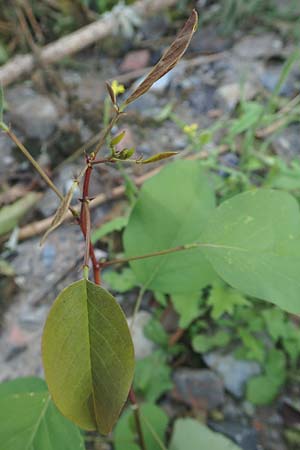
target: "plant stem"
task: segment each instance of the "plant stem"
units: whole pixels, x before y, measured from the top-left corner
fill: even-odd
[[[139,293],[136,301],[135,306],[133,313],[132,320],[131,319],[130,327],[131,331],[132,331],[136,317],[137,314],[139,310],[143,297],[144,294],[146,289],[146,286],[144,286],[140,288],[140,292]]]
[[[132,406],[135,422],[137,432],[140,446],[142,450],[147,450],[145,442],[141,423],[141,419],[139,407],[136,398],[133,388],[131,387],[129,394],[129,400]]]
[[[93,160],[94,159],[101,148],[104,145],[107,138],[112,129],[117,122],[119,118],[122,113],[120,111],[116,111],[115,114],[111,120],[109,124],[105,129],[100,138],[100,139],[93,152],[94,156]]]
[[[108,261],[100,262],[100,265],[103,269],[103,267],[107,267],[116,264],[121,264],[132,261],[144,259],[153,257],[166,255],[172,253],[193,249],[202,246],[202,244],[192,243],[194,244],[188,244],[175,247],[147,254],[125,258],[116,259]]]
[[[63,195],[54,184],[45,172],[35,160],[31,155],[30,153],[25,147],[15,134],[13,133],[11,129],[7,127],[4,131],[16,145],[19,149],[34,167],[47,184],[56,194],[62,201],[64,197]]]
[[[87,168],[85,171],[84,176],[82,196],[82,200],[79,222],[82,232],[86,240],[86,249],[84,261],[84,265],[87,265],[88,253],[92,261],[94,280],[95,284],[100,285],[101,281],[100,270],[100,265],[96,257],[94,249],[90,239],[90,221],[89,198],[89,187],[92,170],[93,167],[90,163],[89,157],[87,157]]]

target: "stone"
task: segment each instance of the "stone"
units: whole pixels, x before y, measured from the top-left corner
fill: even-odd
[[[300,124],[292,124],[284,129],[279,133],[278,133],[272,138],[271,143],[275,153],[288,162],[296,158],[299,158],[300,152],[300,143],[299,139],[300,129]]]
[[[235,443],[239,445],[241,449],[246,450],[259,450],[257,434],[256,430],[242,424],[235,422],[226,421],[222,422],[214,422],[210,421],[209,426],[215,431],[223,434],[234,441]]]
[[[283,45],[281,41],[276,34],[272,33],[266,33],[255,36],[256,35],[249,35],[242,38],[233,48],[233,53],[237,56],[241,58],[250,60],[253,59],[265,58],[269,58],[273,56],[277,56],[281,52]]]
[[[50,137],[58,125],[60,119],[57,107],[49,97],[37,93],[32,89],[25,85],[21,85],[8,90],[6,97],[9,107],[10,114],[10,120],[13,126],[17,127],[27,138],[38,139],[42,141]]]
[[[268,91],[273,92],[275,89],[279,81],[283,71],[284,67],[284,61],[279,61],[281,62],[271,60],[265,65],[264,69],[260,75],[260,82]],[[283,82],[280,89],[279,94],[284,96],[291,97],[299,92],[300,84],[300,73],[298,65],[294,65],[290,70],[288,75]]]
[[[161,112],[161,106],[158,98],[151,92],[147,92],[147,93],[140,97],[126,108],[129,118],[131,114],[138,115],[141,119],[148,120],[154,120]]]
[[[230,111],[234,110],[237,105],[242,97],[246,100],[251,100],[257,94],[257,90],[253,83],[246,82],[242,85],[238,83],[232,83],[224,85],[217,89],[216,94],[220,99],[222,103],[224,103],[225,108],[223,109]]]
[[[82,77],[75,91],[75,95],[76,95],[79,101],[81,101],[85,109],[92,109],[100,105],[101,105],[107,94],[105,84],[100,78],[98,73],[89,73]]]
[[[187,54],[191,53],[195,53],[200,54],[202,53],[206,55],[212,53],[216,53],[224,51],[230,47],[232,42],[230,38],[221,35],[218,31],[218,27],[211,25],[212,26],[199,27],[195,33],[191,42],[187,50]]]
[[[132,331],[132,337],[134,345],[135,353],[135,359],[142,359],[152,354],[156,347],[155,344],[144,335],[144,328],[151,318],[151,314],[145,311],[139,311],[136,315],[133,326]],[[132,317],[127,319],[129,325],[131,327]]]
[[[238,398],[242,398],[243,396],[247,381],[252,377],[261,373],[260,365],[256,361],[238,360],[231,354],[223,354],[220,352],[210,352],[210,353],[203,355],[204,360],[207,365],[218,373],[222,377],[226,390]]]
[[[145,49],[141,49],[143,50],[138,50],[129,52],[124,58],[120,66],[120,71],[123,72],[127,72],[142,69],[146,67],[150,64],[150,54],[149,50]]]
[[[210,110],[214,109],[218,106],[217,101],[216,95],[216,91],[215,87],[204,83],[199,82],[199,87],[195,89],[190,93],[188,98],[189,106],[193,108],[196,113],[203,114],[207,114]]]
[[[178,400],[185,403],[194,408],[207,411],[213,410],[224,403],[224,392],[223,383],[220,377],[215,372],[205,369],[201,369],[181,368],[176,370],[173,377],[175,386],[173,393],[173,396]]]

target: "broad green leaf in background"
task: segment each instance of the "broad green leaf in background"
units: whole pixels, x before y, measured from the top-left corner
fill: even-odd
[[[284,192],[261,189],[240,194],[224,202],[211,215],[199,240],[207,246],[202,248],[204,253],[220,276],[232,286],[248,295],[271,302],[290,312],[300,314],[300,236],[300,217],[298,204],[292,196]]]
[[[165,412],[156,405],[146,403],[140,406],[140,410],[143,434],[147,450],[161,450],[162,448],[159,442],[160,440],[164,444],[165,438],[165,434],[168,422],[168,418]],[[140,450],[140,446],[135,443],[138,441],[132,409],[127,409],[122,415],[115,428],[114,435],[114,450]]]
[[[282,351],[275,349],[271,349],[268,355],[264,366],[265,370],[265,374],[251,378],[247,384],[246,395],[247,399],[254,404],[259,405],[268,404],[275,398],[284,382],[286,377],[286,359],[284,354]]]
[[[124,234],[124,245],[126,257],[141,255],[199,241],[199,237],[208,217],[215,207],[215,200],[213,191],[207,178],[201,167],[199,162],[185,161],[176,161],[167,166],[144,184],[129,219],[128,225]],[[181,293],[198,291],[215,279],[215,273],[201,252],[198,248],[191,250],[178,252],[162,256],[133,261],[130,264],[139,282],[149,289],[166,293]]]
[[[180,318],[179,319],[179,327],[184,329],[188,327],[192,321],[198,317],[200,313],[200,304],[204,302],[201,298],[201,292],[193,292],[195,293],[179,294],[173,294],[171,298],[174,308],[178,314]]]
[[[219,319],[225,312],[232,315],[236,306],[246,306],[250,304],[243,295],[237,291],[227,286],[221,281],[216,281],[213,285],[208,299],[207,304],[212,307],[211,313],[211,317],[215,320]]]
[[[121,272],[117,272],[113,270],[107,270],[103,272],[103,279],[109,286],[113,290],[122,293],[126,292],[137,286],[137,281],[135,276],[133,272],[130,268],[124,268]]]
[[[0,445],[2,450],[33,450],[37,449],[42,450],[84,450],[84,445],[83,438],[78,428],[67,419],[61,415],[53,403],[47,390],[47,386],[43,380],[32,377],[28,377],[6,382],[0,385]]]
[[[40,193],[30,192],[23,197],[12,204],[5,206],[0,209],[0,236],[5,234],[11,231],[14,227],[18,225],[19,222],[22,218],[36,203],[38,199],[40,199],[41,195]]]
[[[99,228],[94,231],[91,236],[91,240],[93,244],[94,243],[101,239],[108,234],[113,232],[116,231],[120,231],[124,228],[125,228],[128,222],[128,217],[126,216],[120,216],[122,217],[117,217],[105,223]]]
[[[42,353],[46,379],[53,400],[61,412],[83,429],[92,430],[96,429],[103,434],[109,434],[126,400],[133,377],[134,365],[134,355],[133,344],[125,317],[120,307],[116,301],[107,291],[87,280],[82,280],[72,284],[62,291],[56,300],[49,313],[44,330],[42,341]]]
[[[134,389],[137,394],[142,394],[145,399],[150,402],[155,402],[164,393],[172,389],[173,385],[171,378],[171,368],[167,363],[167,354],[161,350],[157,350],[147,357],[137,361],[134,380]]]
[[[241,448],[239,447],[230,440],[221,434],[211,431],[208,427],[194,419],[187,418],[185,419],[178,419],[176,420],[170,445],[169,450],[193,450],[241,450]]]

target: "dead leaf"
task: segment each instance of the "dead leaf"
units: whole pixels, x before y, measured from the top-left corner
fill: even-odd
[[[132,102],[148,91],[153,84],[161,78],[173,68],[184,54],[196,29],[198,21],[198,15],[195,9],[192,13],[179,33],[171,45],[166,51],[158,62],[142,82],[127,99],[123,105],[125,106]]]
[[[49,228],[43,236],[40,242],[40,245],[43,245],[46,239],[51,232],[61,225],[67,213],[71,203],[73,195],[75,190],[78,185],[78,180],[75,180],[72,184],[68,192],[61,202],[54,216],[50,226]]]

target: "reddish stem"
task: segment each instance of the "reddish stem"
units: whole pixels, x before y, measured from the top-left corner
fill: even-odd
[[[87,233],[87,226],[89,219],[87,216],[85,203],[89,200],[89,188],[91,175],[93,166],[90,163],[89,157],[87,157],[87,162],[89,165],[86,171],[84,176],[83,189],[82,201],[80,215],[78,221],[80,225],[83,234],[86,239]],[[92,262],[94,279],[95,284],[101,285],[100,265],[96,257],[94,248],[90,240],[89,242],[89,254]]]
[[[131,386],[131,388],[129,392],[129,397],[128,397],[133,409],[134,416],[136,428],[138,436],[140,446],[142,450],[147,450],[145,442],[142,428],[140,415],[139,408],[133,388]]]

